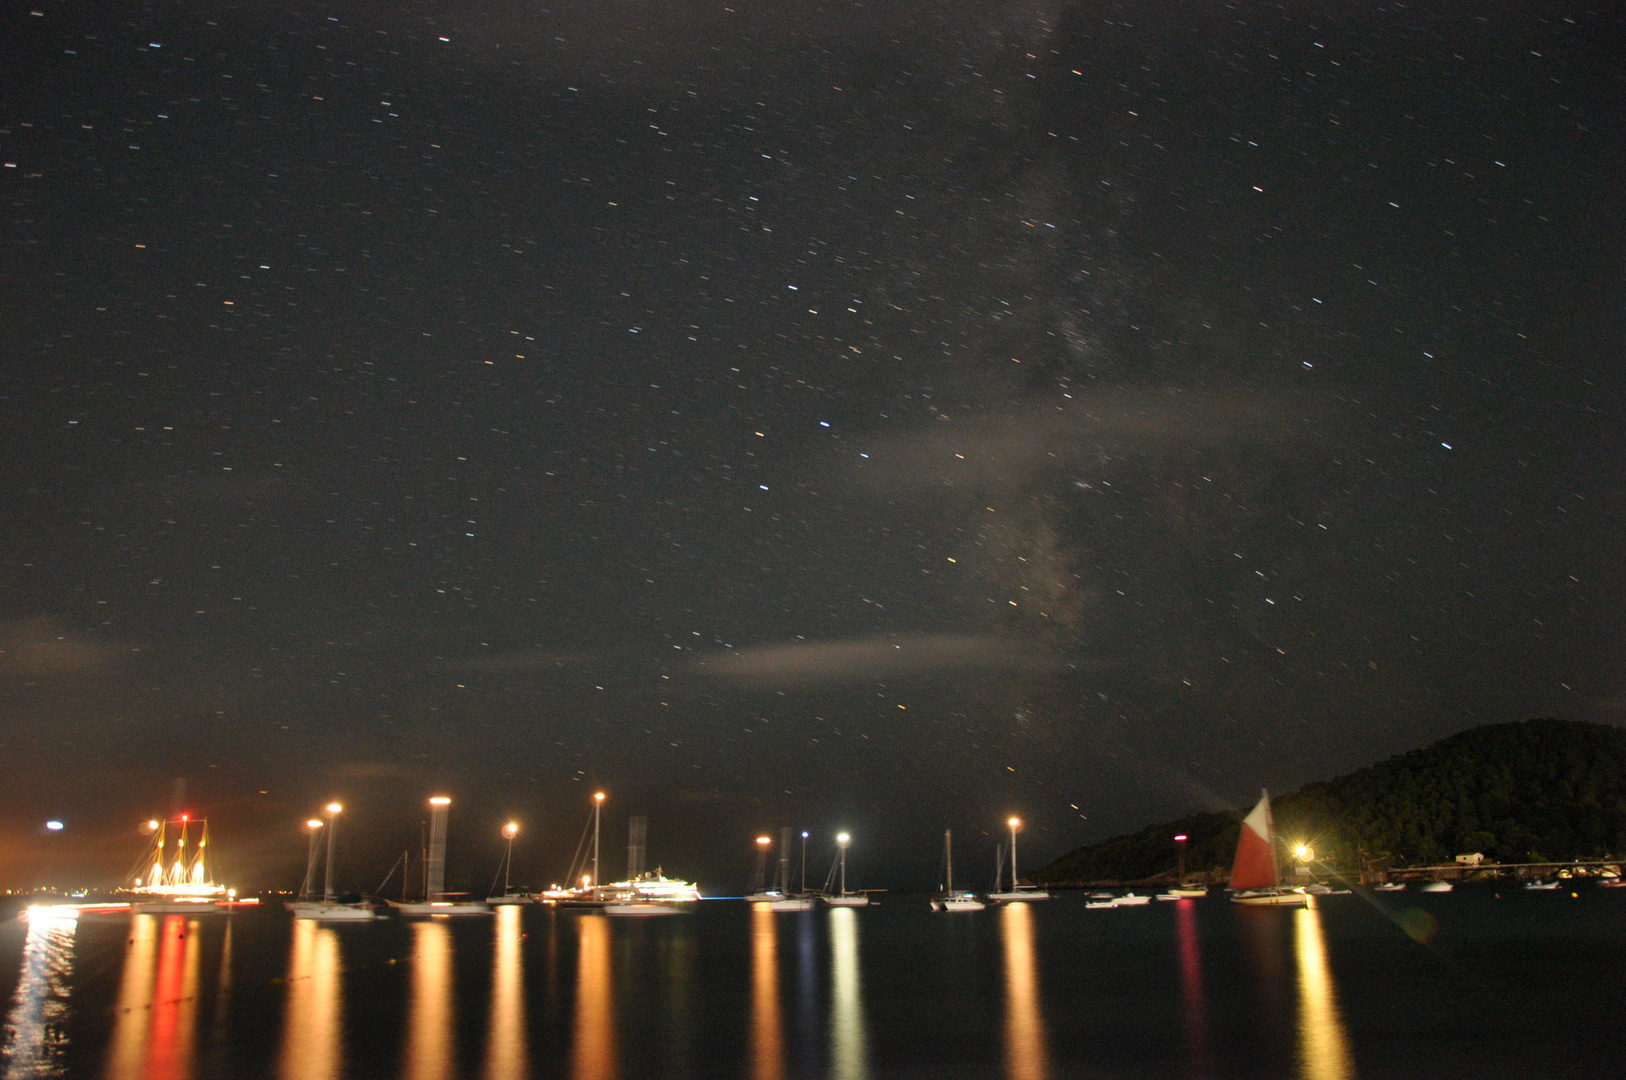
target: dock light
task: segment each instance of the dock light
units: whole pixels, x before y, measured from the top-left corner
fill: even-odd
[[[511,840],[516,836],[519,830],[519,826],[517,823],[510,821],[502,828],[502,833],[505,838]]]
[[[325,809],[330,814],[337,814],[341,812],[343,808],[341,804],[334,802],[327,805]]]
[[[324,822],[319,819],[311,819],[307,820],[306,825],[310,830],[318,830],[324,826]]]
[[[45,828],[50,831],[61,831],[64,827],[63,821],[55,820],[50,820],[45,823]]]
[[[1008,819],[1007,824],[1009,828],[1014,829],[1019,828],[1021,824],[1020,818],[1014,817]]]
[[[1294,856],[1301,862],[1309,862],[1314,860],[1315,854],[1313,848],[1304,844],[1299,844],[1294,849]]]
[[[837,833],[836,839],[838,844],[844,846],[850,843],[850,834],[846,832]]]
[[[602,802],[606,797],[605,793],[601,791],[602,792],[596,792],[593,797],[596,802]]]
[[[440,807],[449,806],[451,801],[449,797],[441,796],[430,797],[428,801],[430,805]]]
[[[156,820],[150,818],[147,822],[143,823],[141,830],[143,834],[150,835],[159,829],[160,823]]]
[[[760,846],[768,846],[771,842],[771,838],[767,836],[760,836],[756,838],[756,843]]]

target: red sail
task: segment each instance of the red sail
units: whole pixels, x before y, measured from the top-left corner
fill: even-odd
[[[1259,802],[1244,820],[1231,872],[1230,887],[1235,890],[1275,888],[1280,884],[1273,844],[1273,829],[1268,794],[1264,794]]]

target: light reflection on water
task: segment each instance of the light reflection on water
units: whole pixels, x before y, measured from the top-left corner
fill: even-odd
[[[751,985],[751,1075],[754,1080],[784,1080],[784,1044],[779,977],[776,916],[768,903],[754,903],[751,912]]]
[[[831,1074],[837,1080],[862,1080],[869,1076],[869,1051],[862,996],[862,978],[860,968],[860,914],[855,908],[833,907],[828,911],[831,942],[831,997],[830,1022]]]
[[[312,920],[293,920],[293,937],[286,977],[287,993],[278,1075],[283,1080],[334,1080],[343,1073],[343,984],[337,931]]]
[[[1006,1072],[1010,1080],[1046,1080],[1050,1075],[1050,1061],[1044,1022],[1041,1011],[1032,908],[1026,903],[1006,904],[999,912],[1004,942],[1005,968],[1005,1026]]]
[[[609,916],[594,914],[577,916],[578,960],[572,1067],[574,1080],[614,1080],[619,1075],[616,1047],[615,1005],[611,950],[612,927]]]
[[[452,945],[449,926],[439,918],[411,922],[413,945],[411,991],[406,1045],[402,1073],[407,1080],[450,1080],[455,1074],[453,1027],[454,1023]]]
[[[1198,936],[1195,900],[1183,898],[1175,902],[1175,913],[1180,972],[1182,1012],[1182,1026],[1191,1076],[1196,1080],[1212,1076],[1214,1071],[1210,1053],[1200,947]]]
[[[238,1076],[331,1080],[348,1076],[504,1080],[563,1073],[577,1080],[638,1080],[651,1076],[748,1074],[752,1080],[869,1080],[905,1061],[911,1074],[1039,1080],[1086,1071],[1098,1059],[1134,1076],[1136,1062],[1194,1077],[1222,1076],[1241,1063],[1257,1075],[1343,1080],[1383,1069],[1385,1044],[1372,1037],[1356,1045],[1343,1010],[1405,994],[1449,1021],[1454,981],[1415,989],[1422,967],[1403,979],[1337,980],[1340,943],[1390,949],[1401,964],[1416,944],[1381,922],[1363,930],[1355,900],[1304,909],[1236,909],[1219,898],[1150,908],[1110,922],[1059,901],[1049,910],[1014,904],[967,919],[949,939],[934,933],[942,924],[892,904],[878,910],[828,909],[787,918],[764,908],[719,905],[673,919],[636,920],[512,907],[481,923],[395,922],[337,928],[267,912],[208,923],[185,915],[135,915],[122,922],[39,920],[9,939],[21,967],[5,1018],[0,1080],[98,1074],[116,1080],[202,1080]],[[933,967],[930,945],[940,939],[950,947],[948,967]],[[1519,1025],[1498,1022],[1475,1036],[1493,1039]],[[1511,1033],[1499,1053],[1518,1051]]]
[[[1355,1074],[1348,1037],[1336,997],[1333,979],[1327,961],[1321,912],[1313,905],[1295,911],[1296,951],[1299,980],[1298,1028],[1299,1032],[1298,1058],[1304,1080],[1347,1080]]]
[[[520,1080],[529,1075],[523,951],[523,909],[517,905],[501,905],[495,912],[490,1018],[485,1075],[488,1080]]]
[[[30,920],[24,945],[20,977],[8,1012],[0,1054],[6,1080],[60,1077],[66,1073],[61,1058],[66,1036],[62,1026],[67,1016],[68,980],[72,973],[76,919],[36,916]]]
[[[116,1015],[111,1051],[105,1076],[110,1080],[189,1080],[194,1075],[201,938],[198,921],[179,914],[160,915],[133,914]]]

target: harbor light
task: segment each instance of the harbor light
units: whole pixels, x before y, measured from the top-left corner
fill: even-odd
[[[595,801],[601,803],[606,797],[604,792],[600,791],[595,793],[593,797]]]
[[[338,814],[343,810],[342,805],[336,802],[334,802],[327,805],[325,809],[330,814]]]
[[[325,823],[319,819],[312,818],[312,819],[307,820],[306,825],[308,828],[314,831],[322,828]]]
[[[1310,846],[1303,844],[1297,844],[1294,849],[1294,856],[1301,862],[1307,863],[1314,860],[1315,856],[1314,850]]]
[[[449,806],[451,801],[449,797],[441,796],[430,797],[428,801],[431,806],[442,807]]]
[[[50,820],[45,823],[45,828],[50,831],[61,831],[64,827],[63,821],[55,820]]]
[[[515,822],[510,821],[502,828],[502,834],[506,839],[511,840],[516,836],[519,830],[519,825]]]
[[[768,836],[760,836],[756,838],[756,843],[760,846],[765,847],[771,843],[771,838]]]
[[[1173,839],[1178,843],[1182,843],[1186,842],[1188,838],[1186,834],[1177,834]]]
[[[1012,829],[1016,829],[1020,827],[1021,823],[1020,818],[1014,817],[1009,818],[1007,822],[1008,827]]]
[[[846,832],[837,833],[836,839],[838,844],[844,846],[850,843],[850,834]]]

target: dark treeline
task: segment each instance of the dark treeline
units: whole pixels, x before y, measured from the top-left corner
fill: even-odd
[[[1497,862],[1554,861],[1610,856],[1626,850],[1626,730],[1592,723],[1547,719],[1478,727],[1380,763],[1273,799],[1278,841],[1285,846],[1303,842],[1313,846],[1318,857],[1349,873],[1371,868],[1450,861],[1456,854],[1478,852]],[[1176,863],[1173,835],[1187,834],[1187,873],[1218,881],[1228,869],[1246,807],[1230,812],[1197,814],[1073,851],[1031,875],[1039,883],[1138,881],[1173,876]]]

